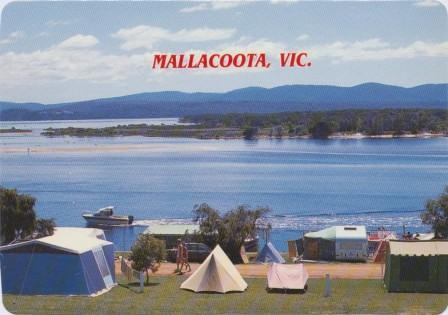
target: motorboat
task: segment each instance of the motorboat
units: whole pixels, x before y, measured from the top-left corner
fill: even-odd
[[[107,206],[109,207],[102,208],[93,213],[91,212],[86,212],[82,214],[83,218],[86,220],[89,225],[131,225],[134,219],[132,215],[126,216],[118,215],[114,215],[114,206]]]

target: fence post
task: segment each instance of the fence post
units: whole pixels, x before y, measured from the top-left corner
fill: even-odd
[[[143,293],[144,287],[144,274],[141,270],[139,273],[140,290],[141,293]]]
[[[330,275],[328,274],[326,274],[325,279],[325,288],[324,297],[330,297],[331,295],[331,290]]]

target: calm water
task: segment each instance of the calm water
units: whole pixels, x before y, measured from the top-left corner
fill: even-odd
[[[33,135],[38,136],[42,130],[50,127],[55,128],[77,127],[80,128],[100,128],[116,126],[119,124],[123,125],[134,124],[168,125],[179,124],[178,118],[158,118],[156,119],[108,119],[86,120],[70,120],[48,121],[0,121],[0,128],[10,128],[14,127],[18,129],[28,129],[33,131]]]
[[[1,184],[36,196],[38,216],[53,217],[59,226],[84,226],[82,212],[114,204],[118,213],[135,215],[138,226],[131,228],[115,228],[107,234],[117,245],[117,249],[127,248],[137,233],[143,230],[145,225],[157,220],[189,222],[194,204],[205,202],[219,209],[226,210],[241,204],[272,207],[271,220],[274,227],[272,239],[281,250],[286,248],[285,240],[298,238],[303,232],[337,224],[366,224],[371,230],[381,226],[401,232],[403,223],[412,231],[424,231],[428,228],[420,224],[418,211],[423,209],[426,199],[437,196],[448,182],[448,138],[426,139],[298,140],[261,140],[257,141],[227,140],[168,139],[135,137],[103,138],[47,138],[39,136],[37,130],[43,128],[41,123],[23,123],[15,125],[10,123],[8,127],[31,128],[36,131],[30,136],[0,136],[1,147],[99,147],[107,145],[147,144],[147,150],[126,150],[110,152],[26,153],[1,155]],[[96,121],[70,123],[74,126],[89,125],[98,126]],[[113,120],[106,123],[112,125],[129,123],[129,120]],[[50,126],[55,127],[68,122],[45,122]],[[162,123],[176,123],[175,118]],[[138,121],[151,124],[151,119]],[[161,123],[159,118],[153,123]]]

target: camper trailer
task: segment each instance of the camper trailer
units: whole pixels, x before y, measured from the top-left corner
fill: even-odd
[[[315,232],[306,233],[303,240],[304,248],[303,258],[309,260],[322,260],[359,261],[366,261],[368,257],[368,245],[367,234],[365,226],[335,226]]]

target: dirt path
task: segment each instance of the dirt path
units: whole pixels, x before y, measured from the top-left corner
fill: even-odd
[[[366,263],[305,263],[305,266],[311,278],[324,278],[327,273],[334,279],[382,279],[382,264]],[[268,269],[268,265],[260,264],[248,264],[244,265],[235,265],[243,277],[266,277]],[[161,276],[175,275],[174,271],[176,268],[176,264],[172,263],[163,263],[156,275],[163,275]],[[116,264],[116,273],[121,275],[120,267],[120,263],[117,259]],[[199,264],[195,263],[191,263],[192,273],[196,270]],[[186,275],[192,274],[191,272],[187,272]]]

